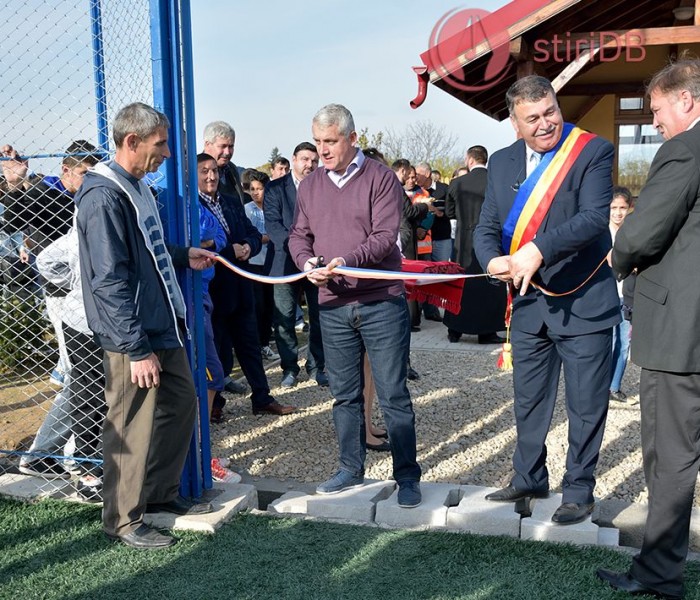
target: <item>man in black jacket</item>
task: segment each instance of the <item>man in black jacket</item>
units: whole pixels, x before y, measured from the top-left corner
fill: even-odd
[[[178,495],[180,476],[186,459],[197,410],[193,380],[180,329],[185,317],[185,303],[175,277],[174,265],[202,269],[212,266],[213,253],[199,248],[166,248],[156,202],[142,177],[157,170],[168,156],[168,118],[145,104],[135,103],[120,109],[112,128],[117,151],[113,161],[99,164],[87,174],[76,197],[82,289],[88,323],[104,353],[107,414],[104,426],[103,527],[107,536],[133,547],[151,549],[172,545],[176,540],[143,524],[145,511],[166,511],[181,515],[211,512],[211,504],[197,504]]]
[[[244,191],[241,183],[239,169],[231,160],[234,153],[235,143],[235,131],[229,124],[223,121],[216,121],[208,124],[204,130],[204,152],[214,158],[217,163],[219,178],[219,187],[218,191],[226,196],[236,200],[242,205],[251,200]]]

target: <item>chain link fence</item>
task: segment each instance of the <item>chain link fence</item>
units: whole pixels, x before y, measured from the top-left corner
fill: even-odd
[[[138,100],[153,105],[149,0],[27,0],[5,4],[2,12],[4,24],[0,38],[0,104],[4,118],[0,122],[0,376],[0,473],[24,473],[40,477],[49,489],[49,479],[71,479],[82,496],[89,499],[101,466],[100,437],[104,408],[101,356],[84,323],[77,271],[77,237],[69,234],[73,216],[73,197],[86,168],[111,154],[109,125],[120,107]],[[150,182],[158,184],[158,174]]]

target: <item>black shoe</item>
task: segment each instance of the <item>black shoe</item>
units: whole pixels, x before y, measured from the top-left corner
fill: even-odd
[[[117,535],[104,532],[109,539],[122,542],[128,546],[139,549],[148,549],[148,550],[165,548],[175,544],[177,540],[171,536],[164,535],[142,523],[136,530],[124,535]]]
[[[568,525],[578,523],[584,521],[591,513],[594,507],[594,503],[563,503],[555,512],[551,519],[553,523],[561,525]]]
[[[147,504],[146,513],[163,512],[167,512],[182,516],[197,515],[211,513],[213,510],[211,503],[198,503],[178,495],[174,500],[163,503],[151,503]]]
[[[226,392],[237,394],[245,394],[247,390],[247,385],[231,380],[226,382],[224,388]]]
[[[420,378],[420,376],[410,365],[407,370],[407,379],[412,381],[421,379]]]
[[[417,332],[421,331],[421,330],[420,326],[414,325],[412,325],[410,329],[412,333],[413,332]]]
[[[438,322],[442,322],[443,320],[438,311],[437,313],[433,313],[425,314],[425,319],[432,321]]]
[[[391,452],[391,447],[388,441],[385,441],[379,444],[374,444],[366,443],[366,449],[381,452]]]
[[[549,496],[549,490],[540,490],[524,489],[520,490],[510,485],[487,495],[484,498],[490,501],[501,502],[514,502],[523,498],[545,498]]]
[[[478,335],[478,344],[501,344],[506,342],[506,339],[500,336],[495,333],[489,334],[482,334]]]
[[[636,580],[628,573],[620,573],[604,569],[598,569],[595,574],[599,579],[609,584],[613,589],[623,591],[633,595],[644,594],[667,600],[681,600],[682,595],[668,595],[653,589]]]
[[[451,343],[456,343],[460,341],[462,334],[454,331],[448,330],[448,341]]]

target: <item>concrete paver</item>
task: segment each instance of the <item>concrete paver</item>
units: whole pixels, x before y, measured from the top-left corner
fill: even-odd
[[[375,523],[381,526],[395,528],[445,528],[447,524],[447,511],[452,497],[458,495],[459,485],[432,483],[430,484],[421,484],[422,504],[414,508],[403,508],[398,505],[398,487],[387,500],[379,501],[376,510]]]
[[[543,499],[535,499],[533,503],[532,516],[521,520],[521,539],[561,542],[583,545],[594,545],[598,543],[598,526],[592,522],[590,515],[584,522],[564,526],[555,524],[551,521],[551,517],[562,502],[562,496],[558,494],[550,494],[549,498]]]
[[[476,534],[491,535],[499,535],[518,538],[520,534],[521,516],[515,512],[513,503],[499,503],[486,500],[485,496],[498,488],[486,488],[478,486],[464,485],[459,490],[461,498],[458,505],[447,509],[447,528]]]

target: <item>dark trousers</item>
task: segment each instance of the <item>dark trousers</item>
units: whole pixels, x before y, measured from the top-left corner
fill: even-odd
[[[688,550],[690,521],[695,487],[700,466],[700,374],[679,374],[642,369],[640,382],[641,430],[644,472],[649,494],[649,506],[643,545],[640,553],[634,560],[631,571],[633,577],[660,592],[670,595],[683,595],[683,573]]]
[[[419,480],[422,473],[416,458],[415,416],[406,382],[410,329],[406,299],[402,296],[366,304],[356,303],[334,307],[321,307],[320,314],[323,331],[323,340],[331,392],[334,398],[333,415],[339,447],[340,468],[357,476],[363,475],[366,456],[363,383],[364,354],[367,353],[376,387],[378,402],[383,414],[391,446],[394,479],[398,482]]]
[[[106,411],[105,396],[105,384],[102,349],[96,345],[92,335],[85,334],[71,328],[64,323],[63,332],[71,367],[69,383],[69,399],[71,422],[71,431],[75,438],[75,449],[74,456],[78,459],[83,472],[100,476],[102,469],[93,462],[101,458],[102,448],[101,444],[103,423]]]
[[[107,534],[123,535],[135,530],[141,524],[147,503],[161,503],[170,501],[177,497],[180,480],[194,427],[197,405],[191,370],[184,348],[155,351],[161,365],[160,386],[152,388],[140,388],[131,381],[131,362],[128,355],[105,351],[104,364],[106,382],[105,393],[107,412],[103,432],[104,461],[103,470],[103,527]]]
[[[257,323],[258,323],[258,337],[261,346],[269,346],[271,338],[275,303],[274,302],[274,285],[255,281],[251,281],[254,293]],[[249,264],[247,267],[250,272],[261,275],[266,274],[264,265],[257,265]]]
[[[513,459],[515,474],[510,484],[519,489],[545,490],[549,488],[548,472],[546,466],[547,451],[545,443],[555,406],[561,366],[564,368],[569,447],[566,462],[566,472],[562,483],[563,503],[593,503],[594,473],[602,441],[607,413],[611,368],[610,359],[612,330],[574,336],[561,336],[550,333],[544,326],[539,333],[535,334],[512,330],[517,443]]]
[[[252,289],[250,285],[242,285],[238,291],[239,297],[232,310],[225,312],[218,310],[215,301],[212,316],[212,323],[217,351],[223,368],[224,376],[229,376],[233,367],[233,351],[252,390],[251,400],[254,407],[262,407],[272,402],[269,386],[263,365]]]
[[[325,371],[325,362],[321,330],[319,322],[318,289],[305,278],[290,284],[276,284],[273,291],[274,295],[275,314],[274,319],[277,350],[280,355],[282,369],[284,373],[298,374],[300,370],[298,363],[298,342],[295,329],[296,319],[296,308],[301,292],[305,294],[309,318],[309,340],[306,365],[307,373],[312,374],[318,370]]]

